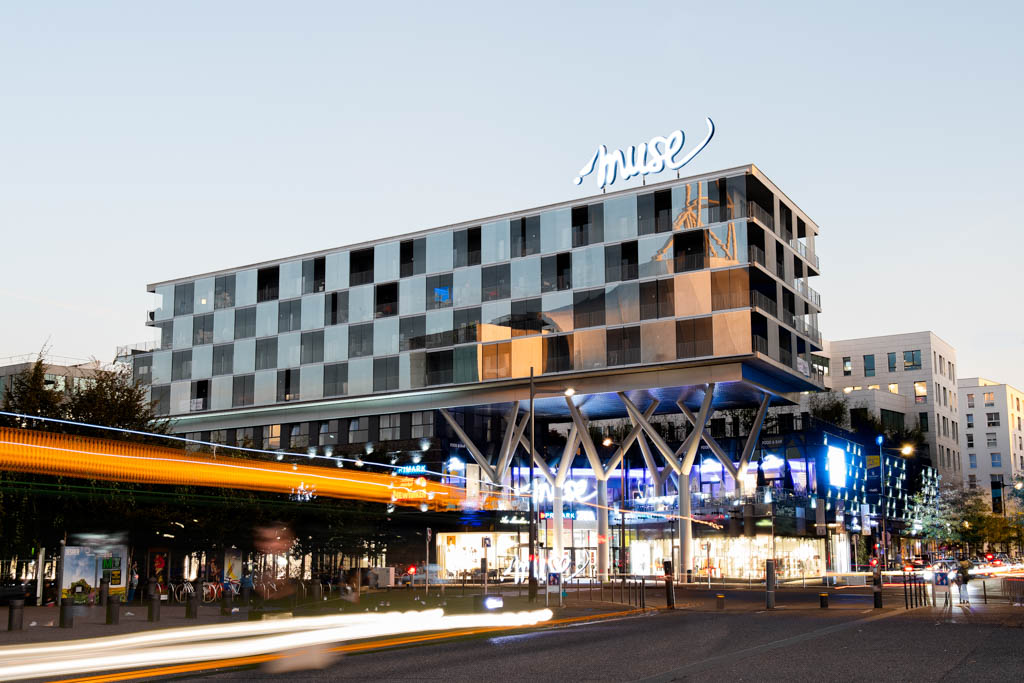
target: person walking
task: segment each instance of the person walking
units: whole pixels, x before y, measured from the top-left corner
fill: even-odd
[[[970,604],[969,597],[968,584],[971,578],[969,571],[970,565],[967,560],[962,560],[957,571],[956,580],[959,591],[959,604]]]
[[[139,578],[137,562],[133,562],[130,571],[129,586],[128,591],[127,602],[131,603],[133,600],[138,587]]]

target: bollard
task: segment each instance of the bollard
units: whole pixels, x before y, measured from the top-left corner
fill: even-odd
[[[103,577],[100,582],[99,591],[99,606],[103,607],[106,605],[109,598],[109,580]]]
[[[106,602],[106,625],[119,625],[120,607],[120,595],[108,595]]]
[[[68,598],[61,601],[60,614],[60,628],[72,628],[74,625],[74,605]]]
[[[646,578],[642,578],[640,584],[640,605],[642,608],[646,608]]]
[[[22,630],[23,626],[24,604],[24,599],[9,599],[8,624],[8,631]]]
[[[149,597],[148,613],[147,618],[149,622],[156,622],[160,620],[160,592],[159,587],[154,577],[150,577],[148,585]]]
[[[829,606],[829,594],[826,592],[820,592],[819,595],[819,604],[821,609],[827,609]]]
[[[685,583],[689,584],[693,582],[693,571],[692,569],[688,569],[687,568],[686,573]]]
[[[675,609],[675,598],[673,576],[673,568],[671,560],[666,560],[664,563],[665,581],[666,603],[667,609]]]
[[[243,606],[249,606],[251,599],[251,587],[248,585],[243,585],[241,588],[241,600]]]
[[[903,583],[905,602],[905,609],[909,609],[908,581],[908,576],[905,571],[903,574]]]
[[[222,589],[220,612],[222,616],[230,616],[232,612],[231,597],[232,597],[230,588],[227,586],[223,586]]]
[[[199,602],[198,597],[194,593],[187,595],[185,603],[185,619],[198,619],[198,606]]]
[[[775,609],[775,591],[776,585],[775,560],[769,558],[766,562],[765,582],[766,586],[766,609]]]
[[[716,595],[716,609],[720,610],[724,610],[725,606],[725,595],[720,593]]]
[[[874,571],[873,580],[873,594],[874,608],[882,608],[883,605],[882,600],[882,580],[880,567],[876,567]]]

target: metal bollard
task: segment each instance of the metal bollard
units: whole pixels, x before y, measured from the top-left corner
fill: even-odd
[[[232,597],[230,589],[226,587],[222,587],[222,593],[220,610],[221,616],[227,616],[231,615],[232,611],[231,599]]]
[[[60,613],[60,628],[72,628],[74,625],[74,605],[69,599],[65,599],[61,602]]]
[[[102,578],[100,582],[98,598],[99,600],[99,606],[105,606],[109,598],[109,582],[106,578]]]
[[[766,586],[766,609],[774,609],[776,604],[775,599],[776,577],[775,570],[775,561],[769,558],[766,562],[765,582]]]
[[[241,588],[241,600],[243,606],[248,606],[251,601],[251,587],[248,585],[243,585]]]
[[[826,592],[820,592],[819,595],[819,604],[821,609],[827,609],[829,606],[829,594]]]
[[[669,559],[664,562],[665,580],[666,602],[667,609],[675,609],[675,597],[672,567],[672,563]]]
[[[720,610],[724,610],[725,606],[725,595],[720,593],[716,595],[716,609]]]
[[[24,599],[12,599],[9,601],[8,620],[8,631],[22,630],[23,626],[24,604]]]
[[[119,625],[120,607],[120,595],[108,595],[106,603],[106,625]]]
[[[148,611],[147,618],[149,622],[158,622],[160,619],[160,597],[160,593],[156,585],[155,581],[150,581],[150,587],[151,591],[149,597]]]
[[[640,605],[642,608],[646,608],[646,578],[642,578],[640,584]]]
[[[874,608],[882,608],[883,605],[882,600],[882,584],[881,571],[880,567],[876,567],[873,576],[873,594]]]

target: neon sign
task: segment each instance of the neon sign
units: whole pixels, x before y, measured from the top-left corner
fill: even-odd
[[[428,474],[427,465],[422,463],[420,464],[415,464],[402,466],[396,469],[397,473],[401,475],[422,474]]]
[[[714,122],[707,117],[708,134],[700,144],[684,156],[676,158],[682,151],[685,139],[685,135],[682,130],[675,130],[666,137],[656,136],[647,143],[628,147],[625,152],[617,149],[609,152],[605,145],[600,145],[593,156],[580,170],[579,175],[573,179],[574,185],[580,185],[586,176],[596,172],[597,187],[601,189],[614,183],[619,175],[624,180],[639,176],[661,172],[666,169],[677,170],[683,167],[705,148],[713,136],[715,129]]]

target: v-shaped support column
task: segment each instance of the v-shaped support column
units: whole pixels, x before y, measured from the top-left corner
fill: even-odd
[[[481,468],[491,482],[500,483],[495,470],[461,427],[448,412],[447,409],[441,408],[439,411],[465,446],[474,460]]]
[[[765,416],[771,400],[771,395],[766,393],[763,397],[740,458],[738,469],[737,482],[742,492],[744,485],[745,477],[752,455],[754,449],[759,439]]]
[[[701,437],[724,467],[738,484],[738,475],[737,468],[733,463],[730,457],[721,447],[706,428],[698,430]],[[677,405],[686,418],[696,427],[697,418],[680,399],[677,401]]]

